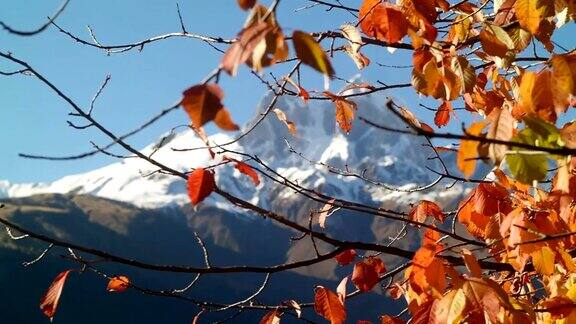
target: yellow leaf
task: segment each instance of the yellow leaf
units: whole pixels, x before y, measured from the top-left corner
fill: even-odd
[[[328,76],[332,77],[335,73],[328,57],[322,48],[310,34],[297,30],[293,32],[292,38],[297,57],[305,64]]]
[[[536,271],[543,275],[551,275],[554,271],[554,257],[555,259],[554,251],[545,245],[544,247],[531,253],[532,258],[532,262]]]
[[[553,1],[547,0],[517,0],[514,5],[516,15],[521,27],[533,34],[537,34],[541,23],[544,19],[553,15],[554,13],[554,8]]]
[[[479,142],[470,140],[462,140],[458,151],[457,158],[457,165],[460,170],[468,179],[473,174],[476,166],[476,160],[478,157],[478,150]],[[480,121],[472,124],[467,130],[467,134],[476,136],[480,135],[485,126],[485,122]]]
[[[569,98],[573,91],[576,79],[574,81],[569,64],[563,55],[554,55],[550,61],[552,67],[551,90],[553,97],[554,106],[557,113],[563,112],[567,109],[569,102]]]

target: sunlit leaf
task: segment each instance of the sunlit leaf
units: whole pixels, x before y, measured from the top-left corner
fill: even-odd
[[[332,291],[328,289],[321,286],[317,286],[315,290],[314,307],[315,311],[320,315],[326,319],[332,324],[342,324],[346,318],[346,311],[344,305],[338,295]]]
[[[310,34],[297,30],[293,32],[292,38],[297,57],[305,64],[310,66],[316,70],[330,77],[332,77],[335,73],[328,57],[322,48]]]
[[[50,286],[44,294],[41,299],[40,304],[40,308],[45,316],[52,320],[56,312],[62,292],[65,283],[67,278],[71,271],[67,270],[60,273],[56,276]]]
[[[457,165],[461,172],[467,177],[471,177],[475,170],[476,166],[476,161],[479,156],[478,151],[479,142],[471,140],[462,140],[458,151],[457,158]],[[472,124],[467,130],[467,134],[475,136],[479,136],[484,128],[486,123],[480,121]]]
[[[129,288],[130,286],[130,281],[128,277],[124,276],[117,276],[110,278],[110,279],[107,286],[107,291],[112,292],[122,292]]]
[[[183,93],[184,98],[182,99],[181,104],[191,120],[194,127],[196,128],[200,128],[209,121],[214,121],[218,127],[224,130],[232,131],[240,129],[231,119],[230,115],[226,108],[223,106],[222,101],[224,94],[220,87],[216,84],[202,84],[191,87]]]
[[[426,200],[422,200],[409,212],[409,219],[422,223],[429,217],[431,217],[437,221],[442,222],[445,220],[445,216],[440,207],[435,203],[431,201]]]
[[[214,175],[212,171],[201,168],[197,168],[189,174],[187,184],[188,194],[192,204],[196,205],[203,201],[206,197],[210,195],[215,188],[215,184]]]

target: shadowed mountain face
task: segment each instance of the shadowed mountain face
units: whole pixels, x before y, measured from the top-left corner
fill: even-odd
[[[159,210],[141,209],[128,204],[90,196],[47,194],[22,198],[0,200],[6,206],[0,210],[0,216],[31,230],[73,243],[107,251],[120,256],[154,264],[166,264],[203,266],[204,259],[193,232],[205,240],[212,265],[273,265],[314,255],[300,251],[311,249],[304,241],[291,243],[292,232],[265,220],[246,220],[240,215],[210,207],[191,210],[189,206]],[[90,271],[72,273],[66,284],[54,323],[166,323],[189,323],[199,310],[188,302],[162,297],[144,295],[132,290],[122,293],[109,293],[105,291],[107,280]],[[53,279],[60,272],[69,269],[81,269],[80,265],[67,259],[68,253],[64,248],[54,247],[45,258],[25,268],[21,263],[35,259],[48,245],[32,239],[12,240],[2,231],[0,249],[0,297],[3,301],[2,317],[16,323],[47,323],[38,306],[40,298]],[[348,267],[335,270],[335,262],[331,260],[323,263],[320,271],[312,272],[316,276],[324,272],[326,280],[290,272],[276,274],[272,276],[267,289],[256,299],[260,302],[272,304],[291,299],[306,302],[312,301],[314,285],[324,285],[334,289],[338,280],[352,270]],[[188,297],[230,304],[251,295],[265,277],[261,274],[236,274],[232,275],[206,275],[187,293]],[[95,266],[110,275],[126,274],[136,284],[153,289],[172,289],[185,287],[195,275],[156,272],[103,262],[95,262]],[[374,293],[347,302],[351,318],[376,319],[379,314],[393,306],[384,298]],[[256,322],[264,313],[256,311],[239,314],[231,323]],[[202,316],[201,324],[234,315],[237,311],[224,312]],[[305,312],[307,318],[319,320],[310,309]],[[286,324],[295,321],[291,316],[284,316]],[[98,258],[81,254],[91,261]],[[355,313],[354,308],[362,310],[362,314]],[[371,306],[366,313],[366,305]]]

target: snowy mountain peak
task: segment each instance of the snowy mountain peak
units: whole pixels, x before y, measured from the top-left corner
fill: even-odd
[[[295,122],[298,134],[291,136],[286,127],[274,114],[270,114],[247,136],[226,148],[253,153],[283,175],[308,187],[318,187],[333,188],[331,193],[350,199],[361,193],[373,200],[383,200],[383,195],[392,193],[368,189],[365,182],[356,178],[333,175],[321,162],[337,168],[351,167],[356,170],[363,170],[367,176],[392,185],[423,184],[431,181],[431,176],[424,166],[430,163],[427,158],[430,153],[414,138],[404,135],[384,132],[364,125],[356,119],[350,134],[343,134],[336,125],[334,114],[335,110],[331,102],[305,104],[295,98],[281,98],[274,107],[284,111],[289,119]],[[116,163],[85,173],[67,176],[51,183],[10,184],[6,181],[0,181],[0,197],[20,197],[43,193],[63,193],[88,194],[131,203],[144,208],[157,208],[176,204],[180,205],[188,203],[185,180],[157,172],[157,168],[142,159],[126,158]],[[192,130],[185,130],[180,132],[163,136],[156,142],[144,148],[141,152],[176,170],[187,171],[192,168],[214,164],[207,149],[183,151],[173,150],[205,146]],[[262,190],[268,183],[255,188],[233,168],[224,166],[217,171],[217,182],[220,187],[246,199],[266,205],[270,199],[270,190]],[[398,118],[385,109],[385,99],[379,95],[358,99],[358,114],[372,120],[392,125],[400,125]],[[227,143],[233,139],[232,135],[218,133],[209,137],[210,142],[220,144]],[[257,109],[255,122],[271,100],[269,96],[262,100],[261,106]],[[204,203],[226,207],[212,197]],[[311,161],[290,152],[287,142],[298,152]],[[292,194],[289,189],[284,195]]]

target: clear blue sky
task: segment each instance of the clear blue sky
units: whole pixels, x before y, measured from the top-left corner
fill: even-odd
[[[110,83],[97,103],[95,117],[118,135],[128,131],[178,100],[183,90],[204,78],[219,62],[221,55],[200,41],[186,38],[171,39],[147,45],[142,52],[136,51],[108,56],[102,51],[78,44],[53,28],[33,37],[18,37],[0,30],[0,51],[11,51],[17,57],[27,61],[73,99],[86,107],[107,74],[112,76]],[[90,140],[103,145],[109,140],[93,129],[78,131],[67,126],[69,107],[32,76],[0,77],[0,135],[2,152],[0,156],[0,178],[14,182],[51,181],[66,175],[87,171],[116,161],[116,159],[100,155],[86,159],[66,162],[53,162],[18,158],[18,152],[52,155],[64,155],[80,153],[91,149]],[[57,21],[62,27],[83,38],[88,38],[86,26],[90,25],[101,42],[106,44],[129,43],[162,34],[180,30],[175,1],[158,0],[152,1],[122,0],[83,1],[73,0]],[[231,38],[241,29],[246,14],[238,8],[235,0],[216,0],[212,1],[180,1],[181,10],[188,32]],[[294,12],[294,9],[311,4],[304,0],[282,1],[278,20],[288,35],[295,29],[310,31],[335,30],[344,22],[352,22],[356,19],[347,12],[335,10],[328,13],[320,7]],[[253,117],[255,107],[264,94],[263,86],[244,69],[234,80],[224,75],[221,84],[226,93],[225,102],[237,122],[244,123]],[[19,29],[32,29],[44,21],[60,5],[60,0],[22,0],[2,2],[0,20]],[[127,142],[137,147],[143,147],[172,127],[189,122],[184,114],[180,110]],[[389,83],[410,82],[410,69],[398,70],[379,67],[373,63],[364,76],[369,80],[381,80]],[[391,65],[410,65],[410,52],[400,50],[393,54],[381,49],[368,48],[366,53],[372,60]],[[334,61],[338,77],[349,78],[359,72],[347,57],[340,55]],[[417,104],[418,98],[411,92],[402,90],[392,92],[410,106]],[[322,80],[312,73],[306,84],[309,88],[322,89]],[[575,30],[571,27],[562,30],[558,39],[566,45],[573,45],[567,29]],[[9,71],[18,68],[0,59],[0,70]],[[419,112],[422,118],[431,123],[431,113]],[[357,8],[361,1],[342,1]],[[459,122],[454,122],[451,129],[459,129]]]

